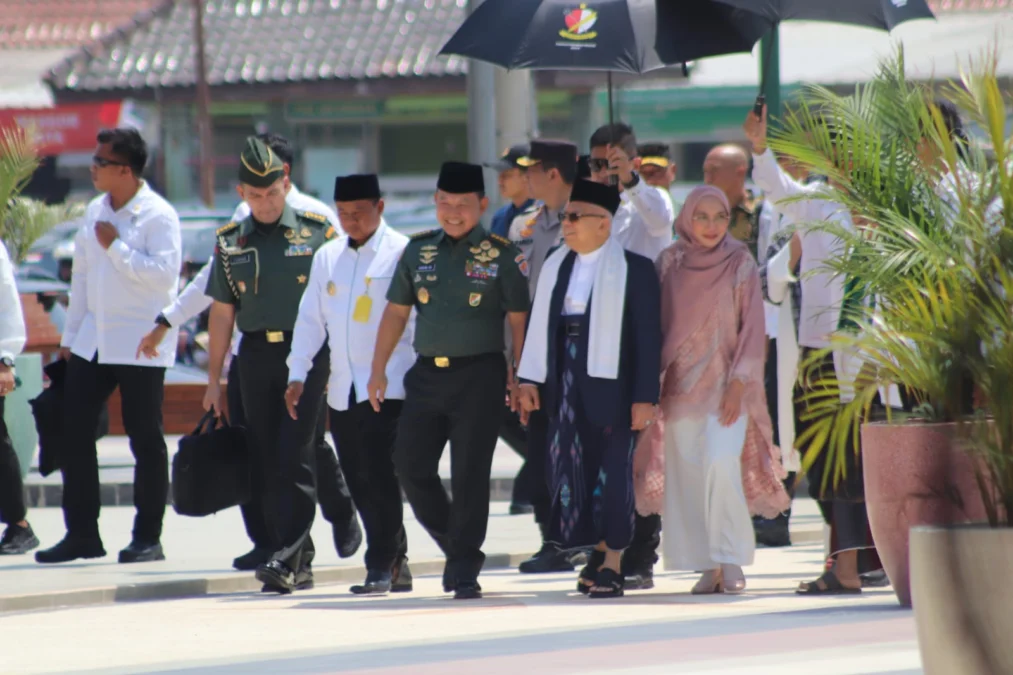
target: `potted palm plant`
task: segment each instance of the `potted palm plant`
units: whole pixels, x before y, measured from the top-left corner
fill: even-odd
[[[902,50],[897,55],[883,62],[875,78],[846,97],[816,86],[805,89],[798,109],[786,118],[770,147],[830,177],[832,198],[849,208],[858,227],[851,231],[825,224],[810,224],[833,232],[842,242],[841,254],[829,266],[848,279],[855,296],[846,300],[845,317],[853,330],[836,335],[833,349],[860,366],[838,381],[822,381],[807,401],[814,424],[800,439],[808,466],[824,464],[823,482],[840,481],[853,459],[844,455],[848,435],[861,435],[866,502],[876,546],[901,603],[910,606],[909,535],[911,527],[986,521],[993,527],[1005,526],[1013,499],[1013,322],[1008,298],[1013,298],[1013,232],[1007,228],[1013,209],[1013,181],[1007,159],[1006,106],[995,74],[995,55],[969,67],[961,81],[942,87],[958,113],[988,131],[995,158],[963,141],[954,126],[953,111],[933,103],[933,87],[906,80]],[[867,424],[874,404],[892,384],[909,394],[909,413]],[[974,399],[988,410],[975,414]]]
[[[16,265],[21,263],[34,242],[57,225],[77,217],[83,213],[83,205],[50,205],[20,195],[39,164],[31,129],[10,128],[0,130],[0,238],[8,249],[12,262]],[[24,475],[28,471],[38,440],[29,402],[42,391],[43,383],[42,359],[40,354],[26,352],[17,357],[15,367],[21,385],[7,397],[4,417]]]

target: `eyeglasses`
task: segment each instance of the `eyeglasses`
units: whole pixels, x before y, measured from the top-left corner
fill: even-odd
[[[712,218],[706,214],[701,212],[699,212],[694,214],[692,219],[694,223],[703,224],[712,223],[719,224],[729,224],[731,219],[730,214],[726,213],[721,213],[717,214]]]
[[[599,172],[604,170],[608,168],[609,164],[608,159],[604,158],[588,158],[588,165],[592,172]]]
[[[112,160],[107,159],[96,155],[92,159],[92,164],[97,167],[101,168],[105,168],[111,166],[128,166],[128,164],[123,162],[119,162]]]
[[[570,222],[570,223],[574,224],[585,218],[593,218],[604,219],[605,216],[594,214],[585,214],[573,212],[565,212],[561,214],[561,220]]]

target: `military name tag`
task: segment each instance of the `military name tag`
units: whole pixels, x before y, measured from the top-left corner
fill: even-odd
[[[429,264],[427,265],[421,265],[416,268],[416,271],[421,273],[424,272],[431,272],[435,271],[435,264]]]
[[[236,265],[248,263],[252,262],[252,256],[248,253],[241,255],[231,255],[229,261],[231,265]]]
[[[311,246],[302,244],[294,244],[289,246],[285,253],[285,257],[308,256],[312,256],[314,252]]]
[[[371,311],[372,303],[372,298],[367,295],[362,295],[356,299],[352,317],[353,321],[360,323],[364,323],[368,322]]]

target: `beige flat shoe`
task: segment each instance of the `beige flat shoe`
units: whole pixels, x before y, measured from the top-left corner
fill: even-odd
[[[719,594],[723,592],[722,577],[722,569],[706,570],[690,592],[694,595]]]
[[[736,565],[722,565],[721,570],[724,592],[728,594],[738,594],[744,592],[746,585],[746,580],[742,568]]]

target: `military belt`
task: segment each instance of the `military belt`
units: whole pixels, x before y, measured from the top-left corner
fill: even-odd
[[[252,332],[243,332],[243,340],[250,339],[272,343],[282,343],[287,341],[291,341],[292,335],[292,331],[256,331]]]
[[[455,357],[436,357],[418,356],[418,362],[441,369],[447,369],[453,366],[460,366],[480,360],[495,357],[503,357],[502,353],[497,352],[474,355]]]

